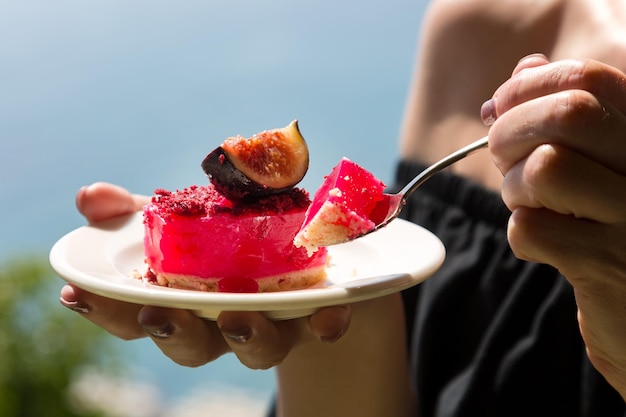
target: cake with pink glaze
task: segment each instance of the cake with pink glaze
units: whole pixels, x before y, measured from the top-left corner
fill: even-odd
[[[332,170],[315,193],[312,203],[307,211],[303,225],[293,241],[296,246],[306,248],[310,255],[317,253],[326,246],[349,241],[353,238],[371,230],[375,225],[376,215],[375,210],[378,202],[384,198],[383,194],[385,184],[368,171],[347,158],[343,158]]]
[[[249,201],[232,201],[216,191],[214,185],[192,186],[179,191],[156,190],[151,202],[143,209],[145,230],[144,245],[146,262],[149,268],[144,278],[159,285],[171,287],[204,291],[231,292],[266,292],[308,288],[324,279],[327,260],[327,250],[320,250],[311,255],[306,249],[293,244],[294,238],[304,222],[305,213],[311,202],[307,192],[299,188]]]

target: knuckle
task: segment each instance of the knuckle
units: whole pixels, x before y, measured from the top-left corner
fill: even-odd
[[[181,350],[174,347],[165,346],[157,342],[156,343],[166,356],[167,356],[174,362],[179,365],[191,368],[196,368],[207,364],[214,361],[222,356],[223,352],[217,349],[191,350]]]
[[[507,232],[507,237],[511,250],[516,257],[523,260],[528,258],[524,251],[526,239],[524,220],[524,216],[519,213],[523,210],[515,210],[510,217]]]
[[[583,90],[566,90],[555,95],[555,103],[554,110],[551,114],[551,120],[557,132],[566,135],[577,134],[581,131],[595,130],[607,119],[609,114],[603,104],[592,94]]]
[[[507,232],[507,238],[511,249],[514,255],[521,260],[545,263],[549,257],[547,247],[548,242],[543,238],[544,232],[537,217],[539,211],[526,207],[519,207],[512,212],[509,220]]]
[[[525,189],[525,193],[531,200],[539,203],[543,200],[542,196],[551,185],[555,183],[560,174],[560,155],[555,146],[551,145],[539,145],[529,156],[524,166],[522,176],[522,183]]]
[[[182,358],[170,357],[173,361],[179,365],[190,368],[197,368],[204,365],[209,362],[209,361],[196,358]]]
[[[280,355],[271,355],[266,357],[260,356],[249,356],[251,355],[240,356],[238,355],[240,361],[247,367],[254,370],[267,370],[272,368],[282,363],[284,357]]]

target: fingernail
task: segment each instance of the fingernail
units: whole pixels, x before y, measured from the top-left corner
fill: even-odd
[[[75,196],[75,202],[78,209],[80,210],[83,203],[83,201],[87,192],[88,186],[84,186],[80,187]]]
[[[495,98],[492,98],[483,103],[481,107],[481,113],[480,111],[481,118],[483,122],[486,126],[491,126],[495,122],[497,118]]]
[[[78,301],[68,301],[62,298],[60,298],[60,303],[64,306],[71,310],[81,314],[86,314],[90,312],[92,308],[88,305],[82,302]]]
[[[174,332],[174,326],[168,323],[161,325],[147,325],[143,324],[142,326],[145,331],[152,337],[159,339],[165,339],[171,336]]]
[[[87,192],[88,186],[86,185],[82,185],[78,190],[76,194],[79,195],[81,195]]]
[[[331,335],[321,335],[319,338],[321,342],[329,344],[333,343],[337,341],[344,335],[344,332],[345,331],[341,330],[335,334]]]
[[[547,56],[545,54],[541,53],[532,53],[521,58],[518,62],[518,64],[524,63],[526,61],[538,59],[544,60],[548,60]]]
[[[252,335],[252,332],[250,328],[246,326],[243,326],[232,330],[228,329],[221,328],[222,334],[229,339],[237,343],[245,343],[249,341]]]

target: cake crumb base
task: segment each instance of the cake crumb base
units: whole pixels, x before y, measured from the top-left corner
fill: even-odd
[[[255,280],[258,285],[258,292],[275,292],[304,289],[317,285],[326,279],[326,270],[325,265],[321,266],[274,276],[259,278]],[[145,282],[156,285],[173,288],[209,292],[219,292],[219,281],[225,278],[205,278],[189,275],[170,273],[156,273],[149,269],[141,278]]]

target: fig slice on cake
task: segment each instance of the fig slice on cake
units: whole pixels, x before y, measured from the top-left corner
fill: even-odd
[[[287,191],[292,188],[302,180],[308,169],[309,163],[309,153],[307,144],[299,129],[298,122],[295,120],[288,125],[282,128],[264,131],[247,138],[240,135],[228,138],[218,147],[206,156],[201,165],[216,190],[231,200],[252,199]]]

